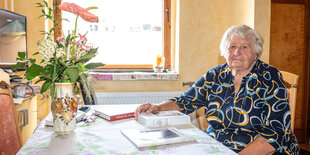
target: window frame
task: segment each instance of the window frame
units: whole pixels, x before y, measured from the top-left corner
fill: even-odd
[[[170,70],[171,68],[171,1],[173,0],[163,0],[164,4],[164,10],[163,8],[164,14],[164,25],[163,23],[164,29],[163,27],[164,32],[163,37],[164,35],[164,52],[163,54],[165,58],[165,63],[164,68]],[[106,64],[105,66],[96,68],[97,69],[152,69],[154,65],[150,64],[146,64],[142,65],[138,64],[137,65],[133,64],[124,65],[118,64],[120,65],[112,65]],[[54,38],[55,39],[62,36],[62,22],[60,18],[55,19],[55,23],[58,23],[58,25],[54,25],[55,29],[55,33]],[[54,14],[55,15],[57,14],[61,16],[61,10],[58,8],[56,8]],[[54,0],[57,7],[61,4],[62,0]]]

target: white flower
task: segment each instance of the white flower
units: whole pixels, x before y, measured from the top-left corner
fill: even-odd
[[[40,55],[41,55],[42,59],[44,59],[46,64],[50,63],[49,60],[54,56],[55,50],[56,52],[56,58],[59,58],[66,54],[65,53],[62,48],[57,48],[57,44],[53,41],[49,39],[45,39],[43,40],[39,40],[38,43],[38,47]]]

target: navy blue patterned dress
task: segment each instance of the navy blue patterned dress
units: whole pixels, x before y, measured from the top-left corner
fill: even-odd
[[[188,114],[205,105],[206,111],[206,116],[207,120],[210,125],[206,133],[236,152],[240,151],[253,141],[257,136],[261,136],[277,150],[276,154],[296,154],[299,150],[297,141],[290,127],[291,121],[287,92],[282,76],[276,68],[257,60],[249,74],[243,77],[240,89],[236,95],[234,92],[234,77],[230,68],[227,64],[222,65],[215,67],[210,70],[203,76],[187,91],[182,95],[171,100],[178,104],[182,112]]]

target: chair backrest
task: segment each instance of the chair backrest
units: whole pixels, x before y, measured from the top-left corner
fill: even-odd
[[[0,86],[0,138],[0,154],[3,155],[16,154],[17,152],[20,148],[20,142],[15,120],[14,114],[12,93],[10,88],[1,88]],[[0,71],[0,79],[1,85],[6,84],[10,84],[9,76],[6,72]]]
[[[293,132],[294,130],[295,112],[296,107],[297,93],[297,87],[299,76],[295,74],[288,72],[284,71],[280,71],[283,77],[284,82],[286,83],[289,100],[289,103],[291,115],[291,126]]]
[[[205,132],[206,132],[207,128],[208,130],[209,124],[207,121],[205,113],[205,106],[204,106],[200,108],[196,111],[195,110],[194,116],[195,114],[195,121],[193,121],[195,126],[199,128],[201,130]]]

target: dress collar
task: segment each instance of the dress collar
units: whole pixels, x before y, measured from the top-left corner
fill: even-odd
[[[256,60],[255,60],[254,64],[250,72],[245,76],[244,77],[244,78],[248,78],[250,76],[254,73],[256,73],[262,63],[262,61],[258,59]],[[227,72],[226,73],[230,78],[234,79],[234,76],[232,74],[232,70],[227,63],[225,65],[227,66],[225,67],[224,68],[223,72]]]

